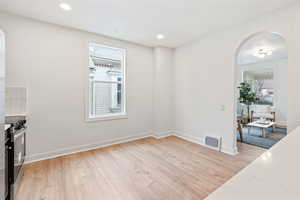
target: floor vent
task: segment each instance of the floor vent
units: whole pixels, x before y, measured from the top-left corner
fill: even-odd
[[[221,150],[221,139],[220,137],[216,137],[206,136],[205,139],[205,145],[207,145],[209,147],[219,151]]]

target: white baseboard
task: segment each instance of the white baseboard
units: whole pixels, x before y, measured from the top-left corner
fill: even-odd
[[[137,140],[149,137],[155,137],[156,139],[160,139],[171,136],[175,136],[191,142],[194,143],[201,145],[205,147],[210,148],[212,148],[206,145],[205,146],[203,138],[197,137],[179,132],[180,131],[174,131],[168,130],[170,131],[152,133],[154,132],[147,132],[145,133],[132,136],[109,140],[103,141],[99,141],[94,143],[83,145],[75,146],[77,147],[63,148],[58,150],[41,153],[31,155],[26,157],[25,164],[55,158],[75,153],[83,152],[86,151],[105,147],[126,142],[134,141]],[[221,151],[227,154],[234,155],[238,154],[238,153],[237,149],[233,149],[225,148],[223,147]]]
[[[204,138],[200,137],[196,137],[188,134],[177,131],[174,131],[174,135],[178,137],[191,142],[211,149],[216,150],[216,149],[206,145],[204,142]],[[221,148],[221,152],[232,155],[237,155],[238,153],[237,148],[233,149],[231,148],[227,148],[222,146]]]
[[[165,138],[171,136],[175,135],[174,134],[174,131],[168,130],[170,131],[159,132],[155,132],[153,136],[157,139],[160,139]]]
[[[149,137],[153,137],[153,133],[151,132],[146,132],[148,133],[138,134],[140,135],[126,137],[115,139],[103,141],[101,141],[89,144],[76,146],[77,147],[63,148],[58,150],[41,153],[31,155],[26,157],[25,164],[26,164],[43,160],[52,159],[50,158],[55,158],[71,154],[76,153],[82,152],[95,149],[102,148],[104,147],[122,143],[127,142],[133,141]]]
[[[223,147],[221,151],[224,153],[231,155],[235,155],[239,154],[238,151],[237,147],[233,148],[229,148]]]

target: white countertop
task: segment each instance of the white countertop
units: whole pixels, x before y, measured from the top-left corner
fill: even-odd
[[[5,131],[9,128],[10,128],[11,125],[7,124],[5,124]]]
[[[287,136],[269,150],[222,186],[209,196],[206,200],[300,200],[300,154],[299,156],[300,148],[300,126]]]

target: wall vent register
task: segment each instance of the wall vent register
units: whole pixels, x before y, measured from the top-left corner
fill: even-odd
[[[219,151],[221,150],[221,138],[219,137],[214,137],[206,136],[205,139],[205,145],[211,148],[215,149]]]

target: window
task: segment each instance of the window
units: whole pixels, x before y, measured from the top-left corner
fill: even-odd
[[[247,82],[251,85],[252,91],[256,94],[259,99],[259,101],[255,103],[257,104],[266,105],[273,105],[274,103],[274,77],[273,70],[271,69],[263,69],[259,70],[254,70],[244,71],[243,74],[243,80]]]
[[[271,80],[265,79],[267,80],[262,80],[258,81],[260,85],[260,87],[258,91],[257,90],[257,95],[259,98],[259,102],[258,100],[257,104],[265,105],[269,105],[273,106],[274,102],[274,91],[273,84],[274,86],[273,80]]]
[[[89,44],[89,73],[88,77],[89,79],[88,118],[89,120],[98,119],[109,119],[118,118],[126,116],[125,103],[125,50],[123,49],[105,46],[93,43]]]

